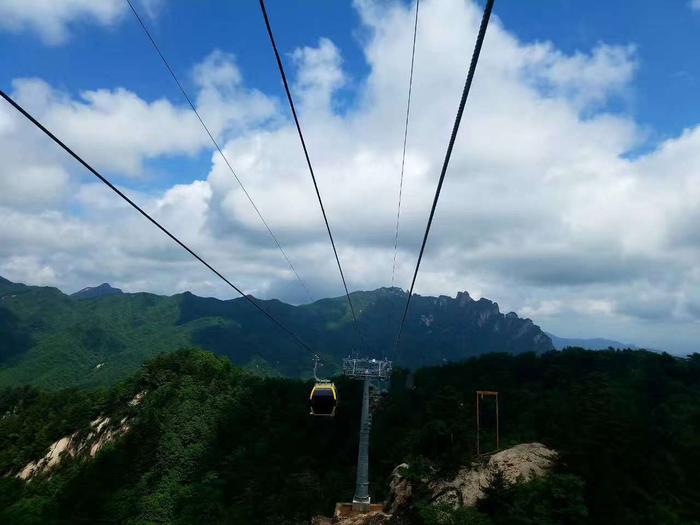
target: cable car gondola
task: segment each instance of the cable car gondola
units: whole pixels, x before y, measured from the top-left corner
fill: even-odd
[[[329,381],[318,381],[312,389],[309,397],[310,415],[317,416],[333,417],[335,415],[337,402],[337,391],[335,385]]]
[[[338,397],[336,386],[331,381],[323,379],[319,379],[317,373],[318,366],[321,365],[319,355],[314,355],[314,378],[316,382],[310,393],[309,397],[310,415],[317,416],[333,417],[335,414]]]

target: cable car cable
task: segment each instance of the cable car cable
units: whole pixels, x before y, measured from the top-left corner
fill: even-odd
[[[399,227],[401,207],[406,153],[407,141],[411,101],[414,67],[419,7],[420,0],[416,0],[412,49],[409,82],[407,102],[403,143],[403,147],[401,167],[396,224],[396,226],[392,272],[391,286],[394,287],[399,231]]]
[[[306,144],[295,107],[282,61],[278,50],[265,6],[264,0],[259,1],[269,37],[275,56],[286,94],[299,136],[318,200],[340,274],[357,333],[362,345],[366,347],[351,299],[342,267],[322,200]]]
[[[401,336],[405,323],[417,276],[436,208],[459,127],[473,79],[476,67],[485,36],[493,6],[495,0],[487,0],[476,41],[467,76],[459,106],[444,160],[425,231],[403,314],[396,341],[395,352],[398,351]]]
[[[303,288],[310,302],[313,301],[309,288],[294,267],[289,257],[276,236],[273,232],[249,193],[236,173],[222,149],[204,121],[181,83],[167,60],[163,54],[137,11],[130,0],[125,0],[128,4],[145,34],[173,79],[215,147],[251,204],[279,250],[282,254],[290,268]]]
[[[292,331],[284,325],[228,279],[169,231],[96,170],[37,120],[13,99],[0,88],[0,95],[27,119],[88,170],[148,220],[210,270],[238,293],[271,321],[293,338],[302,347],[312,352],[311,347],[302,340]]]

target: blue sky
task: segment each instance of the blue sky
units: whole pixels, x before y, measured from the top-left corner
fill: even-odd
[[[656,140],[677,134],[700,120],[700,106],[693,102],[700,87],[700,61],[696,59],[700,51],[700,41],[697,37],[700,26],[700,10],[692,12],[686,0],[673,0],[666,2],[647,0],[631,2],[624,0],[612,0],[608,2],[578,2],[574,0],[561,1],[519,2],[502,2],[499,13],[507,24],[524,40],[552,40],[562,51],[571,52],[589,48],[601,41],[611,44],[634,44],[638,49],[640,65],[630,97],[625,102],[624,109],[633,113],[639,122],[649,125]]]
[[[649,126],[652,141],[675,135],[700,120],[700,106],[697,102],[697,93],[700,88],[700,39],[700,9],[693,12],[687,0],[660,1],[656,0],[589,2],[558,0],[528,2],[501,0],[496,4],[495,13],[510,30],[524,41],[550,41],[567,54],[589,49],[601,41],[611,44],[634,44],[638,50],[640,64],[635,84],[619,109],[632,113],[639,122]],[[0,33],[0,60],[3,65],[2,85],[7,91],[11,78],[37,76],[70,92],[119,85],[127,86],[148,100],[164,96],[178,101],[180,96],[131,14],[126,12],[123,22],[107,29],[76,21],[67,45],[47,46],[32,32]],[[214,48],[234,53],[248,82],[268,93],[279,92],[280,84],[257,2],[189,2],[180,0],[161,4],[156,16],[144,18],[157,41],[189,90],[194,89],[187,72]],[[344,68],[354,78],[362,78],[368,72],[361,48],[363,34],[357,13],[350,2],[318,0],[269,1],[269,8],[280,47],[288,51],[300,46],[315,45],[320,37],[329,37],[343,52]],[[351,84],[337,97],[344,103],[352,103],[354,92]]]
[[[462,288],[498,301],[503,310],[515,310],[561,336],[604,336],[679,352],[691,351],[700,335],[700,243],[695,226],[700,218],[700,59],[700,1],[530,1],[498,0],[417,289],[422,293],[453,295]],[[182,235],[251,294],[297,302],[306,300],[239,190],[221,163],[123,0],[35,3],[0,0],[0,84],[176,232]],[[287,68],[352,290],[387,285],[393,254],[393,234],[412,23],[412,2],[267,0],[268,9]],[[257,2],[136,0],[148,27],[208,122],[213,120],[216,136],[316,297],[342,294]],[[0,253],[0,276],[71,291],[106,280],[125,289],[170,293],[190,289],[199,294],[227,297],[230,293],[112,201],[73,164],[4,108],[0,108],[0,152],[6,160],[0,171],[0,213],[8,224]],[[467,0],[422,0],[399,257],[399,285],[408,281],[470,55],[483,3]],[[133,228],[119,238],[115,223]],[[51,244],[58,238],[71,238],[71,246]],[[102,267],[98,255],[110,253],[109,265]]]

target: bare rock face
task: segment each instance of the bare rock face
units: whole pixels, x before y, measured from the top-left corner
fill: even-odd
[[[434,481],[429,485],[435,502],[448,504],[454,507],[463,506],[472,506],[484,496],[484,490],[490,486],[495,475],[499,472],[503,474],[504,480],[508,483],[527,482],[534,478],[544,476],[551,468],[557,456],[556,452],[539,443],[530,443],[519,445],[499,452],[491,456],[486,464],[470,468],[461,468],[453,480],[445,481]]]
[[[362,514],[340,518],[314,517],[310,523],[313,525],[383,525],[388,524],[391,517],[390,515],[380,511],[376,511]]]
[[[391,476],[389,498],[386,507],[389,512],[393,513],[398,509],[409,505],[414,492],[412,483],[401,474],[408,467],[408,463],[403,463],[394,468]]]
[[[540,443],[528,443],[515,446],[492,455],[488,463],[488,467],[493,471],[501,471],[504,475],[507,482],[514,483],[521,480],[526,481],[546,475],[552,467],[554,462],[558,456],[557,452]]]
[[[427,487],[433,504],[446,504],[454,508],[474,505],[484,497],[485,490],[492,484],[497,474],[501,474],[506,483],[511,484],[529,481],[536,478],[545,476],[551,469],[557,457],[557,452],[540,443],[528,443],[517,445],[494,454],[482,462],[475,462],[469,467],[462,467],[452,480],[441,480],[421,479],[420,483],[423,488]],[[319,516],[312,520],[312,525],[378,525],[389,524],[392,517],[396,518],[412,505],[412,500],[417,491],[413,481],[403,475],[409,464],[403,463],[395,468],[391,476],[389,497],[382,512],[378,511],[352,516],[330,518]]]
[[[49,448],[45,456],[35,461],[30,462],[15,476],[23,480],[28,480],[38,474],[51,470],[60,464],[63,454],[74,455],[73,443],[76,437],[74,433],[71,436],[63,437],[52,444]]]
[[[16,474],[17,478],[28,481],[39,475],[49,473],[59,466],[65,459],[80,456],[88,456],[93,457],[105,446],[128,432],[132,428],[129,420],[126,416],[116,423],[106,416],[102,416],[90,422],[90,430],[86,434],[77,431],[68,436],[64,436],[50,445],[46,453],[43,457],[29,463]],[[146,392],[140,392],[129,402],[129,406],[136,406],[142,403]]]
[[[456,508],[462,506],[471,506],[484,497],[484,492],[492,483],[496,474],[500,472],[507,483],[525,482],[546,475],[552,467],[557,456],[557,452],[539,443],[529,443],[517,445],[494,454],[484,463],[475,463],[468,467],[462,467],[452,480],[424,480],[431,494],[432,503],[446,504]],[[402,471],[408,465],[402,464],[394,470],[390,484],[390,494],[387,504],[387,512],[393,513],[409,504],[415,490],[411,482],[402,476]]]

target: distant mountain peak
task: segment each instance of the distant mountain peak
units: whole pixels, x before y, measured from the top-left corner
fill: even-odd
[[[121,289],[113,287],[108,283],[103,283],[98,286],[92,287],[87,287],[75,293],[71,294],[71,297],[78,299],[93,299],[115,295],[119,295],[124,293]]]
[[[460,291],[462,292],[457,292],[456,299],[459,302],[460,306],[474,301],[473,299],[468,292],[469,291]]]
[[[294,340],[276,328],[244,299],[239,297],[222,300],[212,297],[199,297],[187,291],[170,297],[146,293],[125,293],[107,283],[74,292],[69,301],[58,289],[20,285],[0,285],[1,306],[9,311],[11,326],[12,378],[36,377],[37,364],[54,375],[46,382],[60,387],[105,382],[118,379],[126,372],[135,370],[143,360],[155,353],[171,351],[186,345],[199,347],[230,358],[237,365],[273,374],[294,377],[309,376],[312,357],[300,353]],[[400,350],[394,359],[398,367],[410,368],[458,361],[489,352],[519,353],[551,351],[552,341],[531,320],[500,312],[498,304],[483,297],[476,301],[465,291],[454,296],[414,296],[405,319]],[[292,305],[273,299],[249,298],[269,312],[302,340],[311,341],[321,353],[330,374],[338,373],[343,358],[356,349],[355,329],[345,296],[322,299],[310,304]],[[396,344],[397,330],[406,307],[407,291],[386,287],[371,291],[354,291],[352,297],[366,341],[366,353],[381,356]],[[42,326],[42,335],[51,343],[38,346],[31,337],[34,326]],[[0,380],[4,373],[7,351],[0,350]],[[41,358],[23,356],[34,347]],[[114,326],[103,319],[118,318]],[[109,366],[94,368],[100,362],[109,362]],[[94,315],[98,306],[102,315]]]
[[[590,350],[602,350],[610,348],[625,349],[638,349],[639,347],[633,344],[620,342],[619,341],[603,338],[566,338],[557,336],[548,332],[546,332],[552,341],[553,345],[558,351],[568,347],[578,347]]]
[[[401,288],[396,286],[391,286],[393,287],[382,287],[377,290],[394,294],[405,295],[407,294],[407,292]]]

